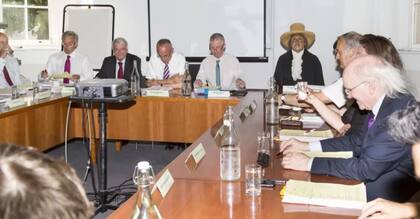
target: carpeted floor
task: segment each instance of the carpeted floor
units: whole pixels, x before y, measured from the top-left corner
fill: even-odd
[[[131,178],[136,164],[140,161],[144,161],[145,160],[150,162],[156,174],[181,153],[182,149],[176,146],[171,150],[165,149],[166,144],[145,142],[130,142],[122,147],[122,151],[116,152],[114,148],[114,143],[109,142],[107,147],[108,151],[108,159],[107,184],[108,188],[120,186],[125,180],[127,184],[132,184]],[[81,180],[84,180],[86,173],[88,156],[86,147],[84,145],[82,140],[74,140],[68,144],[68,162],[76,171]],[[61,145],[47,152],[50,155],[57,158],[64,158],[64,145]],[[87,192],[92,194],[93,190],[90,172],[84,185]],[[105,212],[97,214],[94,218],[96,219],[105,218],[113,211],[109,210]],[[126,192],[131,191],[135,188],[131,186],[132,189],[125,189]],[[121,201],[121,197],[114,202],[117,203]]]

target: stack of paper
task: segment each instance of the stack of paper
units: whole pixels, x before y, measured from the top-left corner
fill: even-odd
[[[321,117],[314,113],[303,113],[300,120],[302,121],[304,129],[305,128],[317,128],[321,127],[324,123],[325,122]]]
[[[329,130],[301,130],[287,129],[283,129],[279,131],[279,133],[280,141],[284,141],[289,139],[291,138],[295,138],[302,141],[312,142],[313,141],[319,141],[324,139],[331,138],[333,137],[333,133]]]
[[[305,204],[314,205],[318,205],[332,207],[348,208],[355,209],[361,209],[366,202],[366,186],[362,183],[355,185],[347,185],[328,183],[318,183],[303,181],[294,180],[290,180],[285,184],[286,188],[284,196],[282,202],[289,203]]]

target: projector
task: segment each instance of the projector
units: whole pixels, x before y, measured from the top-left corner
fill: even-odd
[[[82,81],[76,84],[76,95],[80,97],[91,98],[111,98],[120,96],[128,92],[128,82],[124,79],[90,79]]]

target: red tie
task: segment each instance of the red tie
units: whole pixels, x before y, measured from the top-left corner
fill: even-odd
[[[10,85],[8,86],[13,86],[13,83],[11,79],[8,71],[6,67],[7,66],[4,66],[3,71],[6,82]]]
[[[118,72],[118,79],[122,79],[123,77],[123,69],[122,62],[118,62],[119,67]]]

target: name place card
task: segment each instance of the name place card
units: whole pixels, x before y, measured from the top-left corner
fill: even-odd
[[[6,102],[6,106],[10,108],[13,108],[27,105],[26,101],[24,99],[20,98],[16,99],[10,100]]]
[[[156,183],[156,185],[160,192],[163,198],[164,197],[165,197],[168,192],[172,186],[174,182],[174,180],[171,174],[168,169],[162,174],[162,175]]]
[[[201,143],[195,147],[188,156],[185,162],[187,166],[190,170],[195,170],[198,166],[199,162],[203,159],[206,153],[202,143]]]
[[[70,96],[76,93],[76,91],[74,87],[63,87],[61,90],[61,94],[64,96]]]
[[[226,98],[230,97],[230,92],[228,91],[213,90],[209,90],[208,93],[208,97],[211,98]]]
[[[35,95],[35,99],[42,100],[40,99],[45,99],[51,97],[51,91],[43,91],[41,92],[40,92]]]

